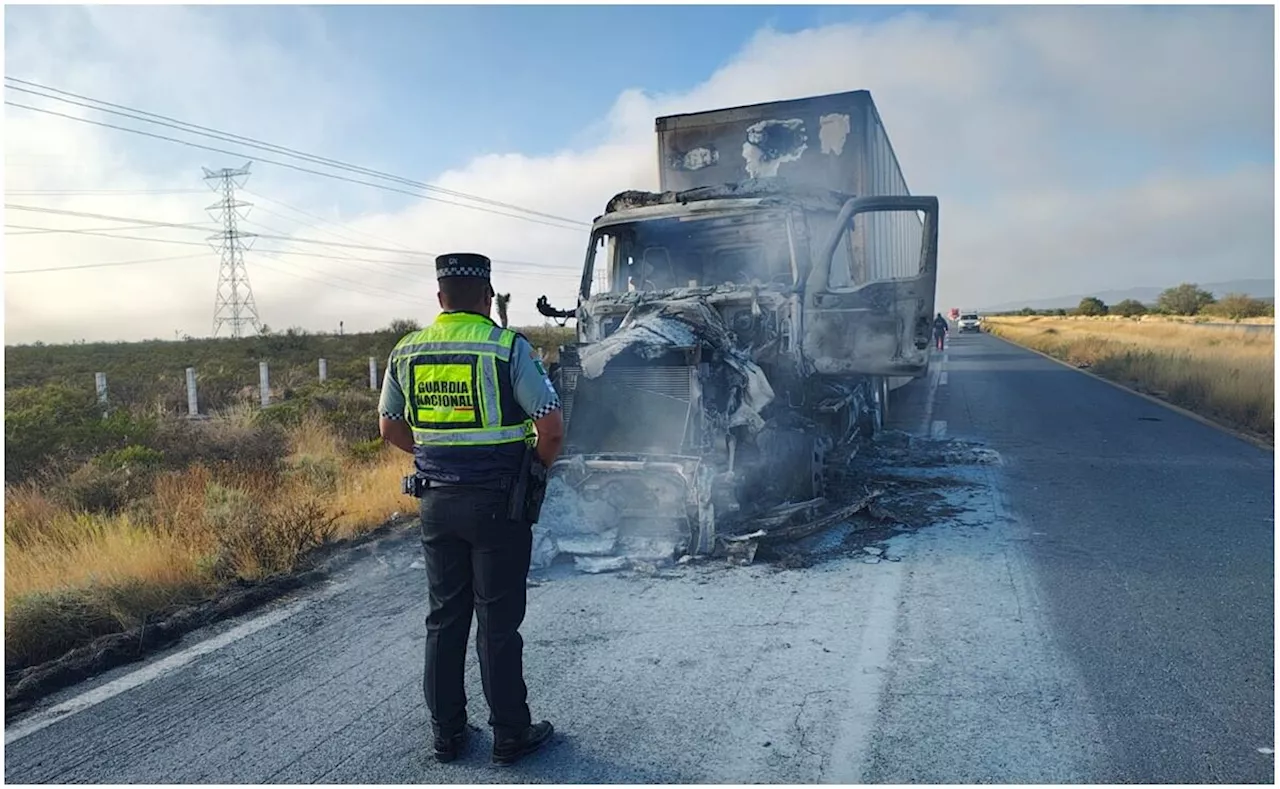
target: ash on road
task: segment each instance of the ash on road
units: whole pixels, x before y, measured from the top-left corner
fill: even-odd
[[[882,442],[863,471],[888,489],[877,511],[805,543],[806,561],[762,560],[743,568],[712,561],[642,572],[588,575],[555,570],[534,579],[526,624],[526,674],[534,714],[557,723],[555,744],[511,770],[490,767],[483,697],[473,654],[468,676],[472,721],[482,729],[460,762],[440,766],[431,759],[420,686],[425,586],[415,533],[392,539],[321,589],[247,620],[266,624],[244,635],[232,621],[183,642],[221,635],[226,644],[198,655],[177,651],[58,695],[5,731],[7,782],[322,782],[337,783],[632,782],[1272,782],[1273,712],[1273,460],[1268,453],[987,336],[957,338],[928,381],[911,385],[895,400],[894,426],[933,438]]]

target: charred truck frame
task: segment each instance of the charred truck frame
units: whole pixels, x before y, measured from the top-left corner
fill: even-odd
[[[593,223],[575,310],[557,310],[541,299],[542,314],[577,319],[576,344],[562,347],[556,377],[567,420],[566,452],[549,473],[567,491],[607,506],[612,551],[657,560],[713,552],[717,542],[785,503],[821,497],[827,456],[875,432],[886,417],[891,390],[928,370],[936,275],[938,200],[910,195],[869,92],[860,91],[657,118],[660,192],[622,192]]]

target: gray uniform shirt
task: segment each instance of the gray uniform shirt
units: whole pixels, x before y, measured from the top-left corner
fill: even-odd
[[[517,336],[513,345],[510,367],[515,400],[533,420],[537,420],[562,407],[559,397],[533,347],[523,336]],[[383,381],[379,406],[380,416],[392,419],[403,420],[406,406],[405,394],[396,376],[395,366],[389,359]]]

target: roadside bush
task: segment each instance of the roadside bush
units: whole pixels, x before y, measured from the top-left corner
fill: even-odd
[[[1201,310],[1203,314],[1237,320],[1267,316],[1273,312],[1273,305],[1258,299],[1253,298],[1243,294],[1236,293],[1227,295],[1214,303],[1206,306]]]
[[[287,441],[284,431],[275,425],[260,423],[254,420],[221,417],[200,421],[175,420],[164,423],[158,431],[152,446],[163,454],[165,467],[176,469],[199,464],[217,468],[234,467],[248,472],[271,474],[277,472],[287,452]]]
[[[1160,311],[1166,314],[1192,316],[1196,315],[1206,307],[1214,302],[1213,294],[1193,283],[1184,283],[1175,287],[1167,289],[1159,295],[1157,305]]]
[[[211,522],[217,525],[219,535],[215,573],[222,578],[236,577],[253,580],[293,571],[303,553],[331,541],[337,530],[338,515],[329,512],[325,506],[313,497],[286,497],[274,506],[266,509],[260,508],[242,491],[214,486],[210,489],[208,512]]]
[[[122,468],[108,467],[90,461],[71,473],[54,488],[56,497],[71,511],[110,514],[119,512],[131,502],[145,494],[145,484]]]
[[[336,491],[341,470],[339,463],[336,458],[302,454],[291,459],[289,465],[289,472],[292,477],[309,489],[318,493],[330,494]]]
[[[258,417],[259,423],[275,425],[287,429],[297,429],[310,417],[316,417],[341,440],[351,443],[369,441],[378,437],[377,403],[379,395],[365,388],[352,387],[338,382],[328,382],[323,385],[311,385],[295,393],[293,397],[260,411]]]
[[[1089,316],[1094,317],[1108,315],[1108,307],[1103,301],[1095,297],[1086,297],[1081,300],[1076,310],[1076,314],[1083,316]]]
[[[374,461],[380,457],[386,446],[385,442],[380,438],[376,438],[366,441],[359,441],[352,444],[349,451],[352,458],[359,462],[366,463]]]
[[[54,591],[29,594],[7,601],[5,615],[5,659],[7,671],[17,670],[53,659],[76,647],[97,637],[119,631],[119,624],[102,601],[74,590],[60,589]]]
[[[1125,299],[1112,306],[1109,313],[1125,317],[1135,317],[1143,315],[1147,313],[1147,309],[1145,305],[1138,301],[1133,299]]]
[[[70,468],[101,452],[131,444],[146,444],[156,429],[155,421],[140,417],[124,409],[114,409],[105,418],[93,392],[58,383],[6,391],[5,414],[5,482],[14,482],[30,478],[41,471]]]

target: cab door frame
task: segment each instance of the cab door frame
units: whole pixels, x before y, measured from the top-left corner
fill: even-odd
[[[929,357],[929,326],[933,316],[936,285],[939,200],[934,196],[878,196],[852,198],[844,203],[832,231],[804,285],[805,316],[803,334],[803,353],[818,374],[843,376],[858,375],[920,377],[927,373]],[[831,290],[829,283],[835,252],[847,233],[852,234],[858,214],[889,212],[919,212],[924,214],[918,271],[912,276],[873,280],[849,289]]]

